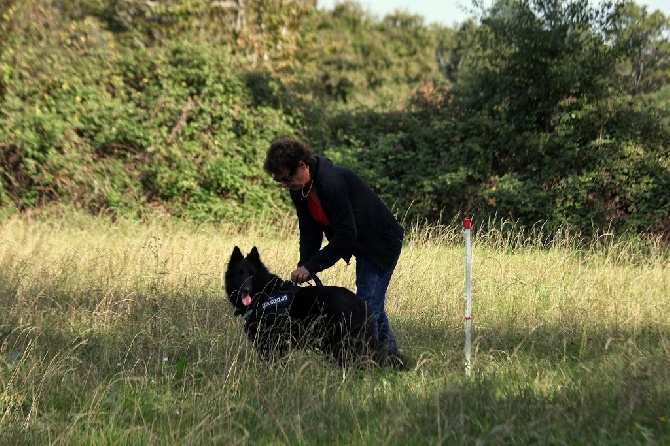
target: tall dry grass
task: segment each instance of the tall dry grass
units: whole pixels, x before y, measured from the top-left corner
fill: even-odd
[[[296,231],[291,218],[280,228],[201,226],[173,222],[135,223],[72,217],[49,221],[11,219],[0,226],[0,444],[30,444],[516,444],[661,444],[670,440],[670,263],[667,249],[658,240],[616,240],[606,233],[589,243],[566,231],[549,234],[540,227],[525,229],[508,222],[487,222],[473,228],[473,268],[474,364],[472,378],[465,377],[463,365],[463,301],[464,267],[463,232],[458,224],[411,229],[387,298],[388,312],[402,348],[412,360],[411,372],[341,370],[310,352],[293,352],[281,363],[270,365],[260,361],[242,333],[240,320],[233,317],[223,289],[222,274],[234,245],[245,251],[256,245],[270,270],[286,278],[297,259]],[[339,264],[320,275],[325,283],[353,287],[354,265]]]

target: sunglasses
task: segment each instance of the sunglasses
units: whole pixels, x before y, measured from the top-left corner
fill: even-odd
[[[294,169],[291,173],[284,176],[280,178],[276,178],[276,177],[273,178],[275,182],[282,183],[286,183],[290,182],[292,178],[295,174],[297,169]]]

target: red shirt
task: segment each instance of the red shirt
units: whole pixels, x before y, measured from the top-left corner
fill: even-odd
[[[320,202],[318,202],[311,197],[313,196],[307,196],[307,203],[309,211],[313,218],[318,222],[326,226],[331,226],[331,225],[326,215]]]

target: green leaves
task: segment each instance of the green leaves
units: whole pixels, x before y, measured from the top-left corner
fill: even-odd
[[[142,216],[150,208],[188,219],[244,221],[289,209],[288,197],[268,179],[261,166],[267,146],[278,136],[299,135],[319,151],[358,171],[395,210],[412,220],[435,221],[464,213],[508,217],[530,226],[540,219],[556,223],[667,231],[668,139],[668,75],[667,18],[624,2],[594,6],[584,0],[502,0],[481,11],[481,22],[470,21],[455,29],[424,25],[422,17],[396,11],[378,21],[356,3],[340,3],[332,12],[316,11],[314,2],[295,0],[274,3],[246,0],[243,18],[231,2],[185,1],[146,2],[141,0],[9,1],[0,21],[0,151],[0,201],[21,208],[67,202],[91,212]]]
[[[16,47],[0,55],[4,90],[0,120],[0,146],[6,154],[0,159],[3,202],[10,198],[20,207],[39,206],[52,201],[68,203],[95,213],[116,213],[141,215],[148,204],[180,216],[197,219],[226,218],[242,221],[271,209],[285,208],[285,199],[263,182],[262,157],[270,141],[279,135],[290,134],[289,119],[277,110],[256,104],[243,74],[234,70],[235,62],[227,48],[208,43],[178,39],[154,47],[138,48],[121,45],[91,17],[67,22],[46,4],[41,28],[28,21],[17,22],[42,35],[38,41],[21,34],[12,34]],[[85,6],[95,13],[96,5]],[[27,15],[29,8],[20,10]]]
[[[670,19],[659,12],[649,13],[646,6],[639,6],[634,3],[626,3],[618,6],[613,17],[613,28],[608,34],[609,39],[619,55],[619,63],[617,69],[617,74],[628,92],[635,94],[652,92],[658,89],[670,81],[670,42],[667,37],[670,30]]]

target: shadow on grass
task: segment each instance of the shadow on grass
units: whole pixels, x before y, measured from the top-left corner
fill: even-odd
[[[506,444],[667,444],[670,436],[670,331],[661,325],[650,325],[634,330],[626,330],[616,327],[591,327],[579,325],[541,326],[530,329],[514,327],[491,327],[473,330],[472,367],[470,376],[465,375],[464,338],[463,330],[427,328],[400,321],[395,327],[398,338],[416,341],[408,346],[416,363],[416,373],[423,370],[439,375],[439,368],[446,366],[453,371],[443,388],[415,401],[407,401],[409,413],[422,413],[419,409],[432,401],[436,413],[424,412],[425,420],[416,422],[422,425],[430,422],[451,440]],[[435,417],[443,417],[440,428]],[[430,349],[422,350],[421,345],[432,345]]]
[[[104,312],[91,294],[89,304],[76,307],[54,307],[50,299],[38,299],[28,308],[11,307],[0,319],[0,382],[2,389],[0,426],[5,427],[7,440],[40,442],[55,438],[96,440],[99,431],[145,432],[132,440],[158,443],[177,438],[207,442],[215,439],[246,443],[280,442],[286,444],[535,444],[664,443],[670,439],[670,338],[666,327],[650,326],[636,331],[592,329],[578,325],[474,328],[472,376],[464,376],[462,329],[431,327],[412,321],[398,321],[394,325],[398,338],[413,362],[413,369],[405,373],[382,370],[370,373],[355,370],[344,374],[335,365],[308,353],[298,353],[275,365],[261,362],[242,331],[242,320],[234,317],[226,300],[195,295],[140,295],[108,304]],[[88,434],[75,426],[94,426]]]

